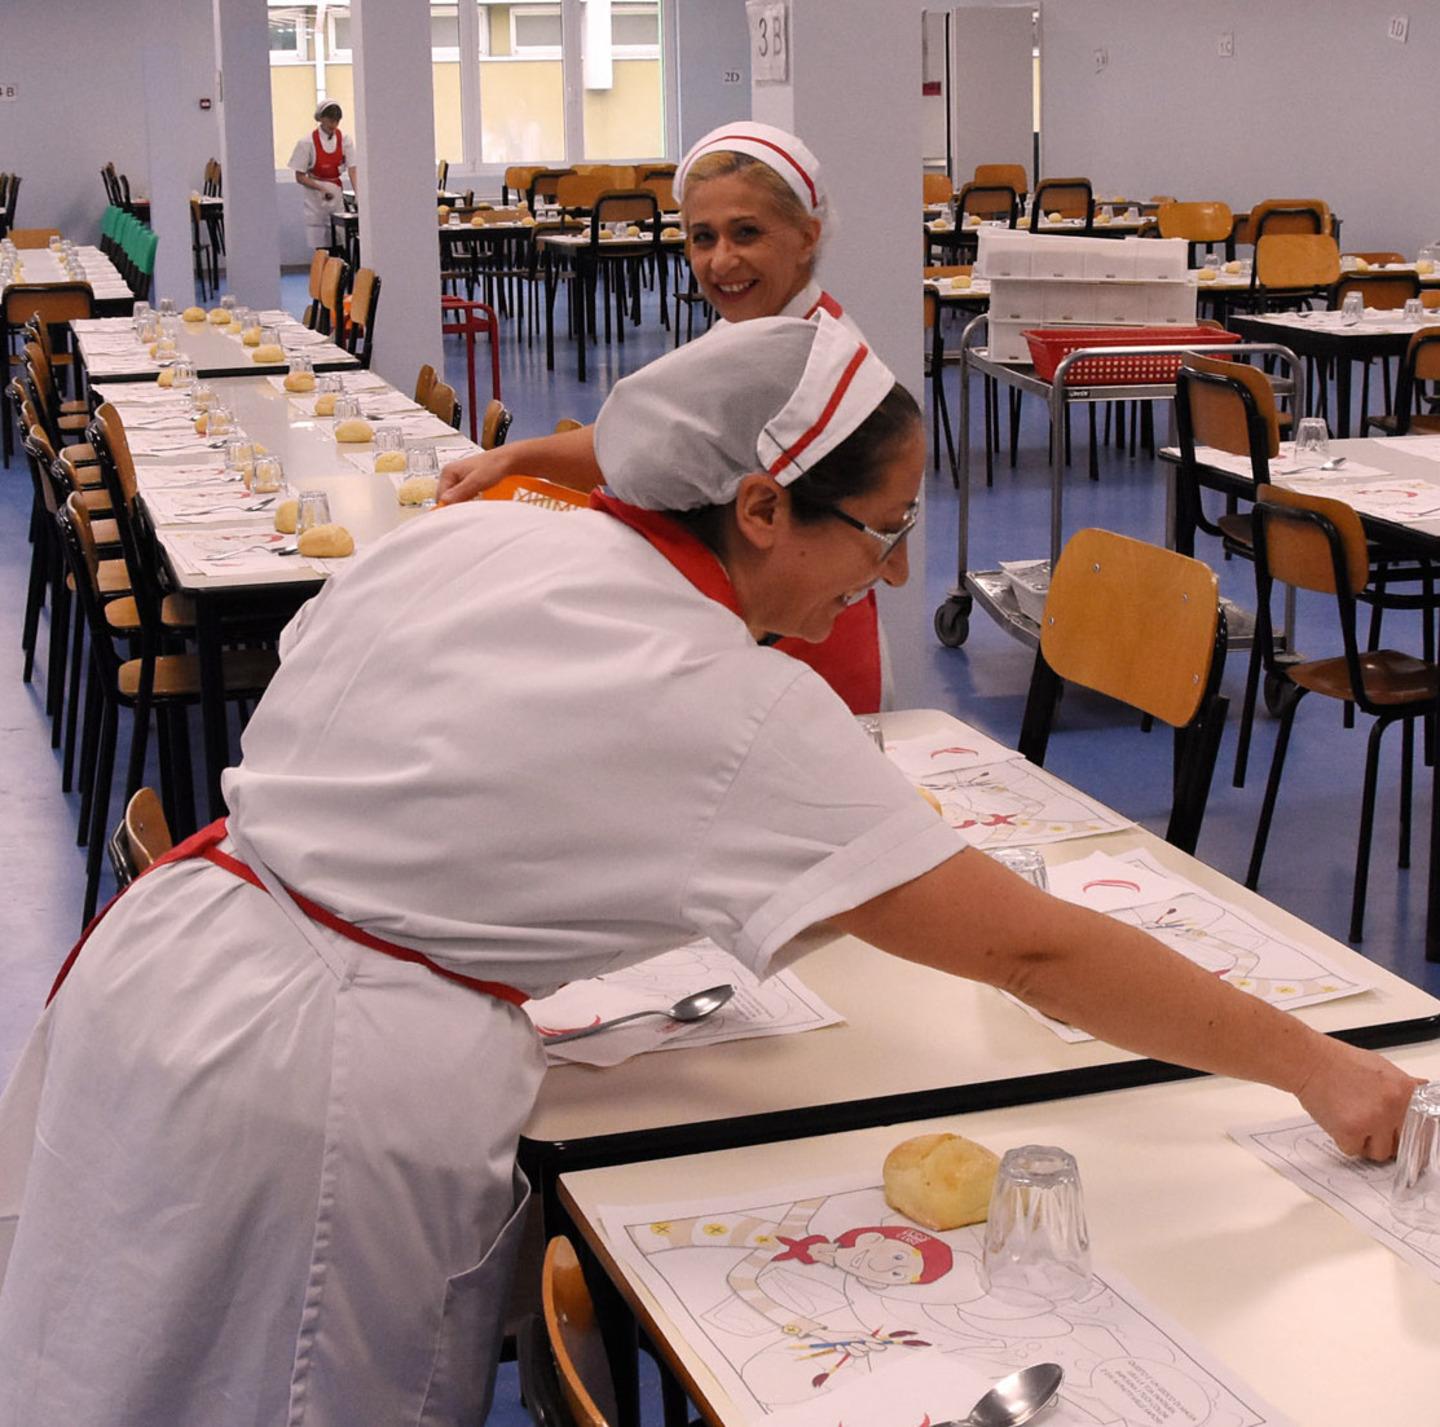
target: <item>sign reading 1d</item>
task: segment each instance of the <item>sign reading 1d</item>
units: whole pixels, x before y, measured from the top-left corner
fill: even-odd
[[[751,78],[758,83],[783,83],[788,81],[788,5],[785,0],[746,0],[751,39]]]

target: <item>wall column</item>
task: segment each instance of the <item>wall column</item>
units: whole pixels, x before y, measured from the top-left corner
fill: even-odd
[[[188,132],[194,121],[181,57],[176,50],[174,17],[168,6],[148,5],[141,8],[141,66],[145,97],[145,129],[151,226],[159,239],[151,301],[173,297],[179,311],[193,302],[194,287],[190,232],[189,193],[199,185],[201,174],[186,171],[191,160]]]
[[[920,277],[922,192],[921,3],[917,0],[878,4],[871,0],[789,0],[789,81],[781,84],[752,81],[752,118],[796,132],[820,161],[833,208],[832,228],[821,256],[820,279],[862,329],[876,352],[923,405],[923,316]],[[880,602],[894,665],[896,706],[904,707],[931,655],[934,637],[923,588],[926,531],[923,517],[910,539],[911,583],[899,590],[880,589]],[[954,540],[949,530],[937,533],[938,540]]]
[[[216,65],[220,73],[220,156],[225,202],[226,286],[243,304],[260,310],[280,307],[278,211],[273,146],[273,122],[266,0],[214,0]]]
[[[418,368],[428,362],[443,371],[440,298],[441,292],[435,192],[435,154],[429,0],[354,0],[351,24],[356,115],[346,115],[360,144],[357,187],[359,199],[361,258],[382,280],[374,361],[375,370],[401,390],[413,388]]]

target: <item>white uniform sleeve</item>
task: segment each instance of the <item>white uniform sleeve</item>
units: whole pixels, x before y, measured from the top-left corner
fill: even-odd
[[[812,671],[803,670],[780,697],[758,731],[713,820],[682,896],[685,916],[761,975],[776,952],[804,929],[919,876],[963,850],[967,844],[933,810],[860,729],[833,692]]]
[[[350,134],[346,133],[343,140],[344,156],[342,171],[342,177],[348,177],[348,170],[353,167],[358,170],[361,166],[360,152],[356,143]]]
[[[288,167],[294,172],[303,173],[308,173],[312,166],[314,154],[313,142],[308,136],[297,142],[293,150]]]

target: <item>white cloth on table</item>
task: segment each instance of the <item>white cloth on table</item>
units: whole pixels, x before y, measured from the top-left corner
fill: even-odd
[[[504,1298],[514,1148],[544,1068],[541,1050],[521,1011],[322,931],[323,959],[270,897],[207,862],[158,870],[129,892],[95,934],[36,1032],[0,1107],[0,1260],[14,1241],[0,1296],[0,1424],[66,1423],[68,1427],[339,1427],[360,1422],[447,1424],[482,1420],[492,1366],[485,1352]],[[476,503],[398,530],[333,580],[284,633],[281,668],[244,734],[244,764],[226,774],[225,793],[245,854],[354,925],[423,952],[442,966],[538,994],[707,934],[760,973],[798,931],[935,867],[962,847],[808,667],[753,643],[739,619],[701,594],[639,535],[601,513],[553,514],[513,503]]]

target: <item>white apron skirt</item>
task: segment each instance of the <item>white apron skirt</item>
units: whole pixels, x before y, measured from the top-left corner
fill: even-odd
[[[318,928],[324,960],[268,895],[207,862],[192,860],[142,878],[95,932],[33,1034],[0,1107],[0,1427],[353,1427],[360,1423],[448,1425],[483,1419],[526,1193],[514,1169],[515,1146],[543,1073],[543,1054],[523,1011]]]
[[[306,187],[302,188],[304,223],[307,240],[311,248],[330,248],[335,240],[330,221],[331,215],[338,214],[343,211],[343,201],[339,189],[327,189],[323,192]]]

